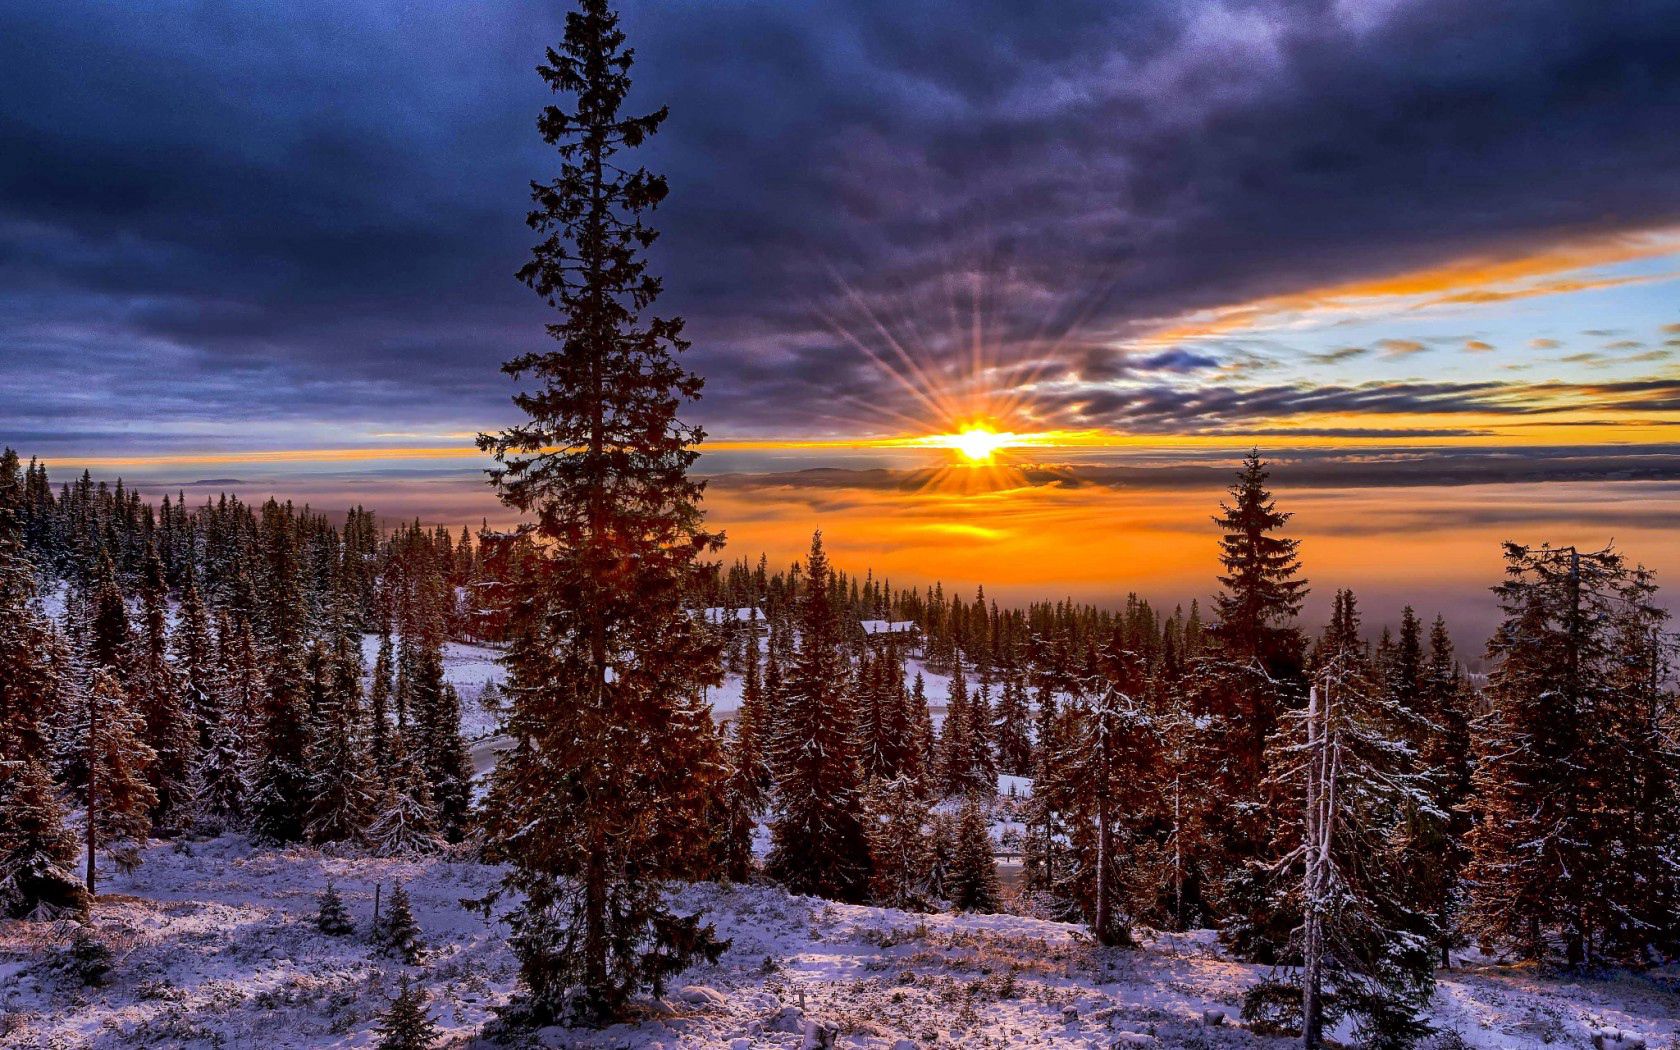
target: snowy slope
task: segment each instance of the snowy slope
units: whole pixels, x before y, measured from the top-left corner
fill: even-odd
[[[113,979],[105,988],[84,989],[56,967],[64,931],[42,924],[0,923],[0,1046],[365,1047],[404,967],[371,951],[364,939],[375,882],[406,884],[431,950],[411,972],[432,997],[432,1014],[454,1043],[465,1044],[513,990],[514,964],[501,939],[505,929],[461,908],[459,900],[483,895],[498,878],[494,867],[438,860],[411,862],[334,857],[309,850],[258,852],[237,836],[181,848],[156,845],[133,875],[111,877],[95,918],[118,957]],[[1243,991],[1262,971],[1223,958],[1210,933],[1146,935],[1140,951],[1097,952],[1074,926],[1015,917],[930,915],[833,904],[769,888],[700,885],[682,891],[679,906],[705,909],[733,945],[720,962],[685,973],[663,1001],[647,1001],[645,1020],[598,1033],[545,1033],[546,1045],[625,1047],[796,1047],[806,1020],[839,1029],[840,1045],[890,1047],[901,1038],[922,1046],[1286,1046],[1286,1040],[1260,1038],[1233,1024]],[[1588,1046],[1593,1032],[1616,1029],[1640,1036],[1655,1050],[1680,1034],[1680,995],[1653,977],[1559,982],[1491,965],[1447,974],[1435,1014],[1475,1047]],[[359,932],[337,939],[314,931],[315,895],[330,876],[344,895]],[[1208,1024],[1206,1011],[1223,1011],[1225,1024]]]

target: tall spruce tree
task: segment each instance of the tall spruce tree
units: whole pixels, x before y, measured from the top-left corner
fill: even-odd
[[[1673,759],[1660,727],[1673,713],[1660,676],[1673,640],[1665,637],[1648,572],[1628,566],[1617,551],[1506,545],[1507,580],[1495,589],[1506,617],[1488,646],[1496,665],[1484,693],[1491,710],[1476,726],[1467,883],[1470,887],[1464,925],[1479,938],[1539,960],[1560,939],[1568,963],[1587,967],[1611,955],[1638,959],[1665,931],[1648,920],[1650,900],[1675,900],[1676,874],[1672,856],[1650,848],[1651,819],[1675,803],[1667,788],[1648,794]]]
[[[25,549],[26,486],[15,451],[7,447],[0,455],[0,916],[45,917],[84,909],[86,894],[72,871],[78,855],[75,834],[66,826],[57,791],[47,767],[50,706],[55,698],[63,699],[67,691],[52,657],[59,645],[51,626],[39,609],[35,569]]]
[[[869,871],[867,844],[861,817],[861,779],[840,617],[830,592],[830,572],[820,533],[815,534],[807,561],[805,587],[798,606],[798,647],[786,682],[783,718],[775,738],[778,810],[771,827],[773,848],[767,862],[770,874],[795,892],[859,902],[867,895]]]
[[[1276,856],[1267,866],[1277,904],[1293,928],[1279,960],[1284,979],[1265,982],[1251,992],[1244,1007],[1247,1018],[1297,1025],[1307,1050],[1323,1046],[1325,1032],[1343,1017],[1351,1017],[1360,1046],[1405,1048],[1429,1032],[1423,1014],[1433,993],[1434,919],[1410,899],[1404,829],[1410,813],[1432,813],[1428,777],[1415,772],[1411,747],[1395,734],[1397,715],[1359,637],[1359,619],[1353,594],[1344,590],[1336,595],[1333,618],[1314,654],[1308,704],[1288,714],[1273,739],[1272,786],[1280,803],[1273,815]]]
[[[668,192],[664,178],[631,166],[626,155],[658,130],[667,112],[624,116],[632,57],[607,0],[582,0],[537,72],[566,103],[544,107],[537,128],[561,159],[558,178],[533,183],[529,224],[541,238],[518,276],[559,314],[547,329],[557,346],[515,357],[503,370],[535,387],[514,397],[526,419],[479,442],[499,463],[490,473],[505,504],[536,519],[524,527],[534,552],[506,590],[513,619],[508,655],[511,747],[498,762],[487,803],[487,849],[511,863],[505,887],[522,895],[512,938],[526,992],[518,1007],[530,1021],[605,1021],[618,1013],[633,993],[720,949],[707,926],[666,912],[662,891],[666,879],[694,874],[710,862],[703,822],[721,762],[714,727],[699,698],[703,688],[719,681],[717,648],[682,606],[700,554],[718,548],[722,538],[704,530],[699,504],[703,485],[687,477],[703,432],[678,420],[678,408],[699,395],[701,380],[680,367],[674,355],[685,347],[680,319],[643,317],[662,289],[644,257],[657,234],[643,218]]]

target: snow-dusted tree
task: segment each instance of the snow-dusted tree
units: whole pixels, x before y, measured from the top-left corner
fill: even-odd
[[[323,891],[317,898],[316,926],[319,931],[330,936],[346,936],[354,931],[354,926],[342,897],[329,878]]]
[[[1090,702],[1072,708],[1068,729],[1062,734],[1060,763],[1066,767],[1068,780],[1067,811],[1074,869],[1069,875],[1096,940],[1105,945],[1132,944],[1128,900],[1135,873],[1127,870],[1136,819],[1158,802],[1153,791],[1153,763],[1159,751],[1152,719],[1135,699],[1100,677],[1089,684]]]
[[[431,797],[428,779],[416,760],[407,752],[402,733],[394,730],[390,736],[391,755],[389,771],[384,778],[366,834],[369,848],[381,856],[405,856],[433,852],[443,847],[444,841],[439,829],[436,808]]]
[[[181,601],[175,626],[169,641],[174,666],[182,693],[182,703],[192,717],[200,749],[209,747],[213,726],[220,715],[216,693],[217,657],[215,637],[212,632],[212,617],[197,583],[197,577],[190,561],[185,565]]]
[[[424,950],[420,927],[413,914],[409,895],[401,883],[396,883],[386,900],[384,907],[375,919],[370,938],[373,944],[383,953],[400,959],[411,965],[419,961]]]
[[[306,758],[311,780],[311,793],[305,821],[305,834],[311,843],[359,841],[365,836],[377,803],[360,715],[360,650],[357,638],[341,634],[322,671],[325,679],[320,690],[322,696],[314,715]]]
[[[939,767],[942,793],[949,797],[962,796],[977,792],[981,787],[974,761],[978,748],[974,718],[961,657],[954,655],[947,697],[946,715],[939,736]]]
[[[1560,938],[1569,964],[1592,965],[1608,951],[1637,958],[1655,934],[1647,918],[1649,901],[1675,899],[1674,859],[1649,848],[1649,819],[1674,800],[1647,793],[1672,758],[1672,741],[1663,741],[1664,695],[1660,675],[1669,645],[1647,572],[1629,567],[1616,551],[1506,545],[1507,579],[1496,590],[1506,617],[1488,647],[1496,665],[1484,693],[1491,711],[1476,727],[1476,766],[1470,805],[1475,821],[1469,833],[1468,900],[1464,923],[1472,934],[1538,959]]]
[[[86,861],[85,886],[90,897],[96,892],[95,857],[100,849],[124,871],[139,865],[139,851],[146,844],[151,826],[150,813],[157,800],[145,773],[156,756],[141,737],[140,719],[129,705],[127,693],[109,669],[96,669],[84,697],[86,712],[81,724],[86,776],[83,794]]]
[[[152,811],[153,826],[161,831],[180,830],[194,814],[191,781],[200,739],[192,711],[185,701],[187,692],[168,656],[168,585],[155,544],[148,547],[140,579],[141,619],[133,666],[131,691],[142,720],[144,738],[156,756],[148,768],[148,777],[157,798]]]
[[[57,792],[39,755],[27,755],[18,759],[0,759],[0,915],[16,918],[44,918],[85,909],[87,896],[73,872],[79,850],[74,833],[66,827]]]
[[[1282,975],[1252,992],[1244,1010],[1249,1017],[1298,1023],[1305,1048],[1322,1047],[1325,1030],[1343,1017],[1351,1017],[1361,1046],[1404,1048],[1429,1031],[1423,1015],[1432,994],[1435,934],[1432,917],[1408,900],[1404,830],[1409,814],[1432,810],[1428,777],[1411,771],[1416,753],[1393,732],[1397,716],[1366,659],[1352,593],[1344,591],[1337,595],[1334,618],[1314,656],[1308,705],[1287,715],[1273,741],[1273,787],[1283,804],[1275,813],[1278,856],[1269,867],[1278,905],[1296,922],[1282,960]]]
[[[219,640],[213,673],[196,672],[183,677],[198,681],[198,687],[204,691],[197,709],[208,736],[193,773],[193,792],[196,809],[196,823],[206,831],[219,832],[241,826],[246,819],[250,787],[248,778],[241,692],[234,687],[240,673],[241,641],[226,612],[218,609],[216,635]]]
[[[1299,702],[1298,680],[1304,642],[1294,621],[1307,592],[1307,582],[1299,576],[1298,541],[1278,534],[1292,515],[1279,510],[1267,485],[1269,471],[1256,449],[1246,459],[1214,521],[1220,530],[1221,592],[1215,597],[1216,622],[1209,629],[1219,644],[1216,652],[1203,662],[1199,674],[1218,679],[1219,688],[1203,689],[1203,696],[1219,698],[1221,709],[1210,712],[1230,719],[1243,733],[1231,741],[1249,787],[1257,787],[1265,777],[1264,758],[1267,742],[1281,711]]]
[[[16,454],[9,448],[0,453],[0,764],[0,793],[4,793],[11,776],[21,775],[28,760],[47,760],[52,699],[60,693],[59,671],[53,660],[56,644],[53,629],[39,608],[34,567],[24,550],[20,516],[24,493]]]
[[[1065,742],[1070,730],[1053,686],[1047,680],[1039,691],[1033,771],[1034,788],[1024,815],[1026,828],[1023,855],[1023,887],[1058,916],[1066,913],[1070,901],[1065,887],[1069,868],[1067,815],[1073,807],[1074,771],[1065,762]]]
[[[912,778],[902,776],[893,780],[878,782],[872,787],[866,801],[869,846],[872,863],[871,891],[876,902],[883,906],[910,909],[926,907],[931,864],[930,812],[919,784]]]
[[[733,722],[734,736],[733,761],[736,768],[750,772],[753,782],[762,793],[772,784],[768,745],[770,730],[770,712],[760,670],[760,660],[755,636],[749,643],[743,661],[743,689],[739,708]],[[756,615],[753,624],[756,629]]]
[[[1004,773],[1015,776],[1030,776],[1033,756],[1032,752],[1031,717],[1025,680],[1018,668],[1012,668],[1005,674],[1002,690],[995,714],[998,768]]]
[[[309,685],[305,661],[307,614],[302,587],[296,516],[271,499],[262,509],[261,526],[266,564],[265,585],[263,655],[267,670],[260,714],[255,726],[257,753],[251,800],[254,833],[261,839],[273,843],[295,842],[303,838],[311,778],[305,761],[309,735]]]
[[[381,631],[379,644],[369,687],[369,731],[368,740],[369,752],[376,774],[383,777],[388,775],[391,763],[390,731],[394,651],[390,629],[387,623]]]
[[[440,1032],[428,1014],[426,993],[411,985],[409,976],[405,973],[401,978],[400,990],[381,1022],[378,1050],[433,1050],[440,1038]]]
[[[761,782],[762,761],[750,748],[754,745],[750,738],[743,740],[738,721],[727,751],[728,775],[719,785],[710,820],[713,835],[716,869],[722,877],[742,883],[752,876],[754,865],[752,848],[757,816],[764,806],[765,790]]]
[[[704,433],[676,416],[702,385],[675,360],[685,345],[679,319],[643,317],[661,290],[643,254],[657,235],[642,217],[665,197],[667,183],[624,157],[658,130],[666,111],[630,117],[619,112],[630,87],[631,54],[607,0],[581,0],[538,73],[569,105],[546,106],[537,127],[561,158],[558,178],[533,184],[529,223],[541,238],[519,276],[560,315],[547,328],[557,346],[507,361],[503,371],[537,385],[514,399],[527,418],[479,444],[499,461],[491,475],[505,504],[536,517],[524,570],[505,588],[514,617],[508,654],[511,748],[498,760],[486,805],[488,852],[511,862],[506,888],[523,895],[512,938],[526,994],[515,1009],[533,1021],[601,1021],[617,1014],[632,993],[721,950],[697,916],[677,918],[665,910],[664,882],[706,870],[712,859],[704,823],[722,765],[716,731],[700,692],[720,681],[717,646],[683,606],[702,553],[717,549],[722,539],[704,529],[699,503],[704,486],[687,476]]]
[[[961,911],[982,912],[995,912],[1000,904],[999,884],[986,815],[978,800],[971,797],[964,802],[957,821],[955,851],[945,885],[946,894],[954,907]]]
[[[841,623],[830,593],[830,571],[819,533],[815,534],[806,564],[806,586],[798,608],[799,644],[785,686],[784,714],[776,737],[777,801],[768,871],[795,892],[860,902],[867,895],[869,864],[861,808],[860,776]]]

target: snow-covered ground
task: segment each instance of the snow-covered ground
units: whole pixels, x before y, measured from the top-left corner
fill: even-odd
[[[60,966],[66,929],[48,924],[0,923],[0,1044],[9,1047],[244,1047],[367,1046],[402,973],[408,971],[432,998],[432,1014],[453,1046],[468,1043],[514,990],[514,962],[503,941],[506,928],[461,907],[460,900],[482,896],[498,879],[497,868],[449,860],[399,861],[332,856],[311,850],[261,851],[235,836],[185,846],[155,845],[134,874],[110,876],[94,915],[102,937],[116,952],[109,984],[85,989]],[[1146,935],[1136,951],[1098,951],[1075,926],[1010,916],[929,915],[833,904],[767,887],[698,885],[679,893],[680,908],[703,908],[732,944],[719,963],[683,974],[663,1000],[646,1000],[642,1021],[596,1033],[546,1032],[542,1044],[599,1047],[795,1047],[809,1022],[837,1029],[841,1046],[893,1047],[900,1039],[922,1046],[1285,1046],[1236,1024],[1242,994],[1262,970],[1225,959],[1210,933]],[[1474,1047],[1590,1046],[1593,1034],[1613,1029],[1639,1037],[1653,1050],[1675,1045],[1680,1023],[1676,975],[1556,980],[1492,964],[1445,973],[1435,1011],[1436,1021]],[[366,939],[375,883],[407,887],[429,949],[419,964],[409,968],[373,952]],[[342,938],[314,929],[315,898],[329,877],[345,897],[358,932]]]

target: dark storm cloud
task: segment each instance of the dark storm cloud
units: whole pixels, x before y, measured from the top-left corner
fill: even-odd
[[[964,374],[976,304],[1003,365],[1092,384],[1210,367],[1197,353],[1115,354],[1110,348],[1146,319],[1477,251],[1521,248],[1560,236],[1680,220],[1680,8],[1673,2],[1143,4],[982,2],[976,4],[763,2],[630,4],[625,23],[638,54],[636,102],[672,105],[672,120],[644,159],[673,178],[656,259],[670,290],[663,306],[686,315],[709,390],[700,417],[716,432],[884,429],[927,411],[854,346],[888,347],[847,305],[862,303],[939,378]],[[228,435],[341,420],[389,432],[471,430],[503,415],[507,390],[494,364],[539,338],[540,310],[511,277],[529,238],[522,225],[525,181],[552,170],[530,126],[544,95],[530,67],[558,30],[560,6],[333,3],[226,5],[25,0],[0,9],[0,336],[9,381],[0,392],[0,434],[92,432],[131,448],[229,442]],[[1231,390],[1094,391],[1049,395],[1041,411],[1099,419],[1119,412],[1217,425]],[[1286,388],[1242,395],[1280,410],[1418,396]]]

